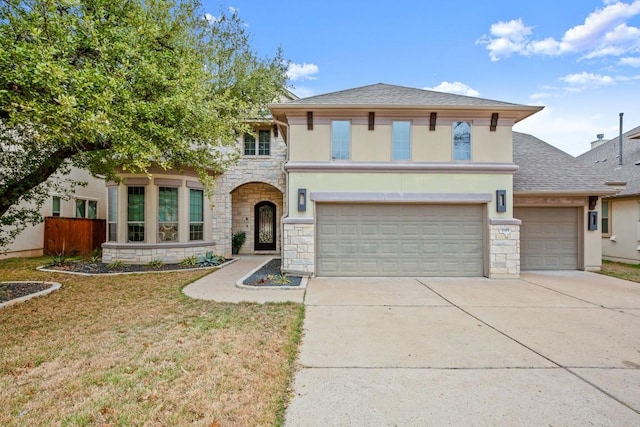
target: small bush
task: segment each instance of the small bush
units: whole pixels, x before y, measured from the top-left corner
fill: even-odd
[[[98,248],[96,248],[89,254],[84,257],[84,261],[88,263],[98,263],[101,261],[102,257],[102,251]]]
[[[115,260],[105,266],[109,269],[115,269],[124,267],[125,264],[124,261],[120,260]]]
[[[205,266],[218,266],[226,261],[223,256],[215,255],[209,251],[202,255],[198,255],[198,265]]]
[[[281,274],[279,275],[269,275],[268,274],[267,279],[275,284],[280,285],[287,285],[291,283],[291,281],[285,274]]]
[[[50,264],[53,266],[64,266],[68,264],[69,260],[67,256],[62,253],[58,253],[60,254],[53,255],[51,258]]]
[[[147,266],[154,268],[161,268],[163,265],[164,267],[164,262],[162,260],[158,259],[153,259],[147,263]]]
[[[196,256],[191,256],[184,259],[180,262],[180,265],[185,266],[196,266],[198,263],[198,257]]]

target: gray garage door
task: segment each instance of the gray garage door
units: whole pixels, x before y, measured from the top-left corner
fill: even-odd
[[[527,207],[527,208],[514,208],[514,217],[522,220],[520,237],[521,265],[521,270],[574,270],[578,268],[578,228],[579,208],[551,208]]]
[[[317,204],[317,254],[318,276],[483,276],[483,222],[481,205],[431,205]]]

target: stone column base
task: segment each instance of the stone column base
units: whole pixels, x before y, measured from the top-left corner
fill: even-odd
[[[513,220],[490,220],[489,231],[489,278],[520,278],[520,220]]]
[[[283,221],[283,246],[282,264],[281,268],[284,273],[294,273],[308,275],[313,275],[315,270],[314,260],[315,258],[315,240],[313,219],[301,218],[285,218]]]

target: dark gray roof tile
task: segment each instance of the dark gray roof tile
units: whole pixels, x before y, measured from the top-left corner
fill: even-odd
[[[517,132],[513,132],[514,163],[520,167],[514,176],[514,193],[589,193],[595,195],[609,193],[615,189],[606,185],[607,175],[601,171],[586,164],[557,148],[531,135]]]

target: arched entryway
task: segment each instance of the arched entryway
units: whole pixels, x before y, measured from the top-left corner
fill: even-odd
[[[274,203],[267,201],[262,201],[255,205],[254,212],[254,250],[258,251],[265,250],[276,250],[276,243],[277,239],[276,230],[276,206]]]
[[[231,193],[231,233],[228,234],[231,240],[231,235],[239,231],[246,232],[246,241],[239,251],[239,254],[266,253],[275,254],[281,250],[281,229],[280,218],[284,210],[284,199],[282,191],[270,184],[259,182],[249,182],[236,187]]]

